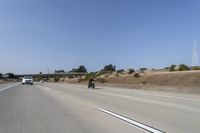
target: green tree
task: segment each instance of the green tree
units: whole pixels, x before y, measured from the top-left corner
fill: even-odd
[[[121,70],[117,70],[117,73],[124,73],[126,71],[123,69],[119,69]]]
[[[185,71],[189,70],[189,67],[187,65],[183,64],[182,63],[179,67],[179,71]]]
[[[15,78],[15,77],[14,73],[6,73],[7,76],[8,74],[8,78]]]
[[[169,71],[175,71],[176,65],[171,65],[169,69]]]
[[[193,67],[192,70],[200,70],[200,67]]]
[[[146,69],[148,68],[140,68],[140,72],[144,73],[144,71],[148,70]]]
[[[56,70],[55,69],[54,74],[62,74],[67,73],[63,70]]]
[[[127,70],[128,74],[132,74],[136,71],[134,69],[130,68]]]
[[[87,70],[85,66],[81,65],[81,67],[80,65],[77,71],[80,72],[87,73]]]
[[[83,65],[79,66],[78,68],[74,68],[70,71],[69,72],[82,73],[87,73],[87,70],[85,66]]]
[[[140,76],[140,74],[139,73],[135,73],[134,76],[135,78],[139,78]]]
[[[111,64],[107,65],[106,65],[102,71],[107,71],[112,72],[116,71],[116,66],[115,66]]]

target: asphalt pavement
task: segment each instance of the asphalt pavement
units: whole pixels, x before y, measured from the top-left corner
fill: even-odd
[[[53,83],[36,83],[33,85],[22,85],[19,83],[8,84],[0,85],[0,133],[152,133],[200,133],[200,96],[196,95],[191,95],[172,93],[157,92],[141,90],[119,88],[105,87],[98,87],[95,89],[89,89],[85,86],[79,85],[57,84]]]

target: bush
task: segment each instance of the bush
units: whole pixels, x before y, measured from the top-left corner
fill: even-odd
[[[135,78],[139,78],[140,76],[140,74],[139,73],[135,73],[134,76]]]
[[[169,71],[175,71],[176,65],[171,65],[169,69]]]
[[[133,69],[128,69],[127,72],[128,70],[128,74],[132,74],[136,71]]]
[[[140,72],[144,73],[144,71],[148,70],[146,69],[148,68],[140,68]]]
[[[193,67],[192,70],[200,70],[200,67]]]
[[[124,73],[126,71],[123,69],[119,69],[121,70],[117,70],[117,73]]]
[[[54,81],[56,82],[60,81],[60,77],[54,77]]]
[[[103,70],[100,71],[107,71],[112,72],[116,71],[116,67],[111,64],[107,65],[106,65]]]
[[[55,69],[54,74],[64,74],[67,73],[63,70],[56,70]]]
[[[79,66],[78,68],[74,68],[70,71],[68,72],[72,72],[73,74],[73,72],[78,73],[87,73],[87,70],[85,66],[83,65]]]
[[[8,78],[14,78],[16,76],[12,73],[6,73],[7,76],[8,74]]]
[[[170,67],[166,67],[163,69],[170,69]]]
[[[189,67],[187,65],[183,64],[182,63],[179,67],[179,71],[185,71],[189,70]]]

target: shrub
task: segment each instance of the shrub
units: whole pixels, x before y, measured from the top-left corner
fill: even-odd
[[[140,76],[140,74],[139,73],[135,73],[134,76],[135,78],[139,78]]]
[[[146,69],[148,68],[140,68],[140,72],[144,73],[144,71],[148,70]]]
[[[192,70],[200,70],[200,67],[193,67]]]
[[[83,65],[79,66],[78,68],[74,68],[70,71],[69,72],[82,73],[87,73],[87,70],[85,66]]]
[[[169,71],[175,71],[176,65],[171,65],[169,69]]]
[[[182,63],[179,67],[179,71],[185,71],[189,70],[189,67],[187,65],[183,64]]]
[[[117,73],[124,73],[126,71],[123,69],[119,69],[121,70],[117,70]]]
[[[16,76],[12,73],[6,73],[7,76],[8,74],[8,78],[14,78]]]
[[[56,70],[55,69],[54,74],[62,74],[67,73],[63,70]]]
[[[60,81],[60,77],[54,77],[54,81],[56,82]]]
[[[128,69],[127,72],[128,70],[128,74],[132,74],[136,71],[133,69]]]
[[[112,72],[116,71],[116,67],[111,64],[107,65],[100,71],[105,71]]]
[[[166,67],[163,69],[170,69],[170,67]]]

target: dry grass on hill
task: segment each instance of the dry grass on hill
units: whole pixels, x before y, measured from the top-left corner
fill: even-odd
[[[164,73],[160,73],[145,75],[140,76],[142,77],[136,78],[133,76],[120,76],[110,77],[106,78],[106,82],[113,83],[130,84],[142,84],[147,85],[145,84],[152,85],[156,85],[171,86],[175,86],[200,87],[200,71],[195,71],[191,72],[176,72]]]

